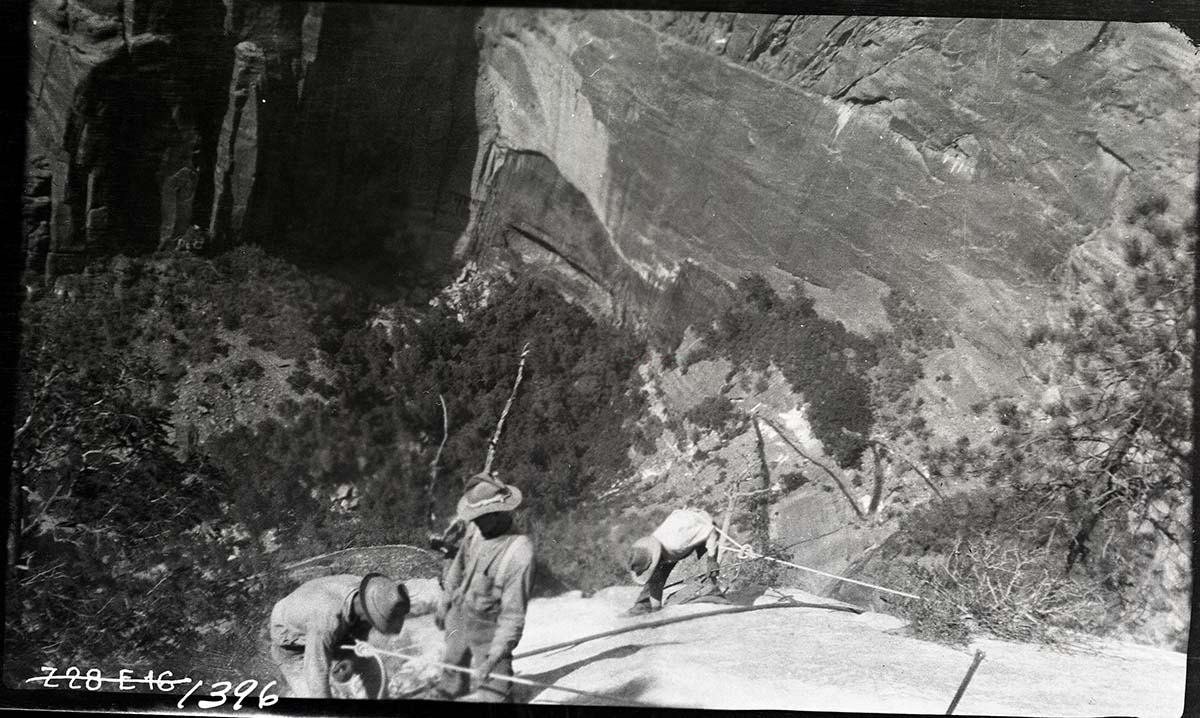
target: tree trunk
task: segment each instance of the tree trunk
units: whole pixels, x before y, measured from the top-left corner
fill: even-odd
[[[1097,496],[1104,497],[1093,507],[1089,508],[1081,525],[1072,538],[1063,575],[1069,574],[1077,562],[1086,564],[1088,553],[1088,540],[1102,517],[1104,511],[1111,502],[1108,497],[1115,491],[1120,491],[1113,486],[1113,475],[1122,465],[1127,454],[1132,447],[1134,438],[1141,427],[1141,421],[1135,418],[1127,427],[1125,431],[1114,443],[1105,456],[1100,472],[1106,478],[1103,492],[1089,496],[1087,501],[1097,501]]]
[[[885,450],[877,443],[871,443],[874,464],[874,486],[867,514],[872,516],[877,513],[883,492],[884,480],[884,471],[883,462]]]
[[[434,532],[437,528],[436,503],[436,492],[440,468],[440,459],[448,437],[448,413],[443,395],[439,394],[439,398],[443,419],[443,429],[442,438],[437,451],[431,463],[429,479],[426,492],[427,504],[427,514],[429,522],[429,530]]]
[[[839,476],[823,464],[809,456],[794,442],[787,436],[779,425],[765,417],[761,417],[763,422],[775,432],[786,445],[802,458],[824,471],[833,481],[843,495],[858,518],[865,519],[866,517],[857,501]]]
[[[770,489],[770,479],[768,463],[765,451],[765,443],[757,417],[754,417],[753,424],[756,435],[756,446],[760,467],[761,484],[758,489],[765,490]],[[765,545],[769,538],[769,504],[763,504],[756,513],[755,519],[756,539]]]

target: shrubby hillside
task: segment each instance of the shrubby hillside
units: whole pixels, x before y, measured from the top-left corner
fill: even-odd
[[[1034,359],[1032,372],[1042,391],[1032,398],[998,397],[975,408],[993,419],[995,429],[986,443],[927,434],[918,444],[920,460],[932,478],[958,488],[955,494],[909,513],[877,554],[862,558],[867,573],[910,586],[941,601],[908,606],[918,631],[940,639],[965,640],[977,628],[1020,640],[1049,640],[1052,627],[1119,633],[1183,650],[1188,643],[1192,474],[1192,382],[1194,347],[1195,214],[1171,212],[1164,196],[1151,193],[1134,205],[1111,240],[1087,246],[1064,266],[1063,291],[1045,313],[1048,320],[1030,329],[1025,344]]]
[[[249,247],[210,259],[179,253],[100,261],[25,303],[14,484],[22,489],[11,497],[21,519],[11,535],[9,628],[10,676],[45,661],[103,666],[187,666],[252,650],[267,610],[286,583],[281,566],[349,546],[423,542],[449,515],[464,478],[481,468],[525,342],[531,345],[521,389],[492,467],[530,495],[527,521],[553,524],[601,478],[623,471],[642,400],[633,373],[644,348],[635,338],[599,324],[534,281],[499,278],[472,304],[408,307],[305,271]],[[544,581],[575,570],[570,553],[545,553]],[[431,462],[442,439],[444,418],[449,427],[436,484],[431,482]]]

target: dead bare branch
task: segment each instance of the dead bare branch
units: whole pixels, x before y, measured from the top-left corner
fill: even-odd
[[[498,421],[496,429],[489,443],[488,452],[483,470],[483,474],[490,474],[494,458],[505,420],[510,410],[523,377],[523,372],[526,358],[530,350],[528,341],[524,346],[521,354],[516,377],[512,390]]]
[[[829,475],[849,503],[859,519],[866,519],[865,515],[855,499],[839,476],[823,464],[809,456],[792,441],[775,422],[765,417],[760,417],[784,442],[790,448],[807,461],[815,465]]]
[[[14,446],[20,438],[30,426],[33,420],[33,413],[31,413],[25,420],[21,426],[14,433],[13,440]]]
[[[944,500],[944,496],[926,473],[912,460],[889,444],[884,444],[884,447],[888,449],[889,453],[900,459],[922,478],[924,482],[933,492],[939,500]],[[872,443],[883,443],[874,440]]]
[[[440,459],[448,437],[448,411],[443,396],[439,393],[439,401],[441,406],[443,418],[443,436],[431,464],[429,484],[427,490],[428,512],[431,527],[435,526],[437,521],[435,509],[435,491],[440,469]]]

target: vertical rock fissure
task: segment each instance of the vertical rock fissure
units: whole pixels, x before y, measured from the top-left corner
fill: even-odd
[[[228,106],[217,145],[213,176],[214,196],[212,216],[209,228],[215,247],[224,247],[234,244],[241,238],[247,211],[251,200],[250,190],[253,186],[256,166],[254,148],[257,138],[257,127],[246,114],[256,112],[259,99],[258,86],[262,79],[265,57],[255,44],[247,41],[236,45],[234,68],[230,84]]]
[[[225,6],[217,0],[205,0],[166,6],[143,0],[121,0],[104,11],[65,3],[52,12],[37,7],[32,25],[36,84],[31,115],[40,147],[29,160],[35,167],[42,155],[49,161],[50,181],[48,240],[32,243],[27,266],[51,276],[77,270],[89,257],[117,252],[147,252],[165,246],[209,214],[211,165],[215,147],[212,116],[224,110],[223,87],[228,78],[221,24]]]
[[[304,77],[303,93],[290,134],[285,172],[290,196],[279,200],[279,207],[287,213],[286,252],[303,263],[364,267],[390,275],[390,282],[427,284],[454,272],[454,249],[469,225],[475,181],[473,173],[480,140],[475,111],[478,57],[476,34],[478,8],[429,8],[380,5],[368,6],[329,4],[321,16],[319,48]]]

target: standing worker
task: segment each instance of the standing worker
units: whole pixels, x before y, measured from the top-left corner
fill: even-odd
[[[513,512],[522,502],[522,491],[484,473],[473,476],[458,504],[458,517],[469,523],[469,528],[446,576],[443,597],[437,613],[437,625],[445,630],[446,644],[443,662],[473,669],[471,692],[462,700],[482,702],[505,702],[509,700],[511,683],[491,677],[493,673],[512,676],[512,652],[522,636],[528,600],[532,587],[534,553],[532,541],[514,529]],[[468,691],[467,675],[448,670],[443,673],[438,698],[457,698]]]
[[[711,516],[701,509],[675,509],[652,534],[636,541],[629,551],[627,564],[635,582],[643,587],[633,606],[627,611],[627,615],[640,615],[656,610],[650,599],[656,600],[661,609],[663,591],[668,578],[676,563],[694,553],[699,558],[707,555],[707,580],[711,582],[711,592],[719,592],[717,577],[719,566],[717,554],[718,534]]]
[[[331,694],[329,680],[330,663],[335,649],[345,641],[368,640],[372,628],[385,635],[399,635],[410,607],[410,600],[405,586],[378,573],[371,573],[362,578],[352,575],[334,575],[310,580],[274,605],[270,618],[271,655],[295,697],[329,698]]]

